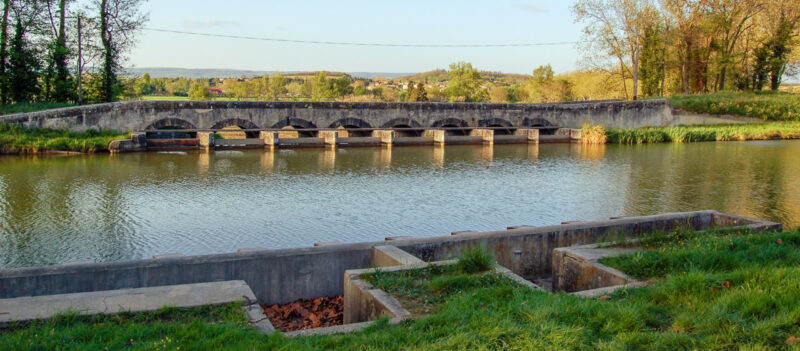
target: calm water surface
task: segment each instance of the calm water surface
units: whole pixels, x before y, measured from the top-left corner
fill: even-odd
[[[200,153],[150,153],[72,157],[0,157],[0,265],[6,268],[49,265],[76,260],[111,261],[142,258],[164,253],[203,254],[229,252],[251,247],[282,248],[309,246],[316,242],[353,242],[381,240],[389,235],[434,236],[462,230],[499,230],[511,225],[552,225],[567,220],[597,220],[620,215],[645,215],[663,212],[710,209],[782,222],[789,227],[800,226],[800,141],[770,141],[648,145],[642,146],[523,145],[424,147],[384,149],[376,148],[354,148],[298,150]]]

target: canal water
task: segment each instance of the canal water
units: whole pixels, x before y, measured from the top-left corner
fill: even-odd
[[[284,248],[310,246],[317,242],[349,242],[376,241],[391,236],[437,236],[465,230],[499,230],[512,225],[551,225],[570,220],[601,220],[612,216],[712,209],[730,213],[782,222],[789,227],[800,227],[800,141],[766,141],[619,146],[564,144],[424,147],[311,149],[305,150],[147,153],[69,157],[0,157],[0,265],[5,268],[51,265],[69,261],[91,260],[99,262],[144,258],[166,253],[203,254],[233,252],[240,248]]]

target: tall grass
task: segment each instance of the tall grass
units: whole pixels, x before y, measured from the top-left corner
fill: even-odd
[[[651,127],[635,129],[604,129],[589,125],[583,126],[584,142],[591,143],[601,143],[604,139],[606,143],[619,144],[635,144],[669,142],[681,142],[751,140],[800,139],[800,122],[773,122],[767,123],[724,125],[697,126]],[[598,134],[605,133],[605,139]]]
[[[767,121],[800,121],[800,94],[765,92],[754,93],[750,92],[719,92],[714,94],[696,95],[681,95],[670,98],[673,107],[701,113],[745,116],[761,118]]]
[[[18,125],[11,125],[0,122],[0,154],[37,153],[43,151],[71,151],[89,153],[107,150],[111,141],[129,138],[129,134],[110,131],[100,131],[90,130],[81,133],[43,128],[25,128]]]

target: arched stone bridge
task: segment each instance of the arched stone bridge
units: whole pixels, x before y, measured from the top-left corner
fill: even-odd
[[[678,121],[666,99],[627,102],[612,101],[539,104],[451,103],[355,103],[333,102],[268,102],[234,101],[132,101],[82,106],[6,116],[2,117],[3,121],[33,126],[82,131],[92,128],[105,130],[134,131],[172,127],[187,129],[219,129],[236,125],[244,129],[276,129],[290,126],[296,128],[390,128],[413,127],[426,128],[449,127],[513,127],[557,126],[578,129],[586,122],[621,128],[675,125]]]

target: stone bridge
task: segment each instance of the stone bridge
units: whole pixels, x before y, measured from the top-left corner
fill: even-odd
[[[266,102],[244,101],[130,101],[82,106],[3,116],[2,120],[8,123],[20,123],[30,127],[44,127],[82,131],[90,129],[133,131],[174,127],[185,129],[218,129],[235,126],[245,129],[318,128],[405,128],[472,127],[518,127],[555,126],[578,129],[586,122],[617,128],[635,128],[649,126],[679,125],[680,117],[673,114],[670,104],[666,100],[578,102],[539,104],[455,103],[358,103],[336,102]]]

